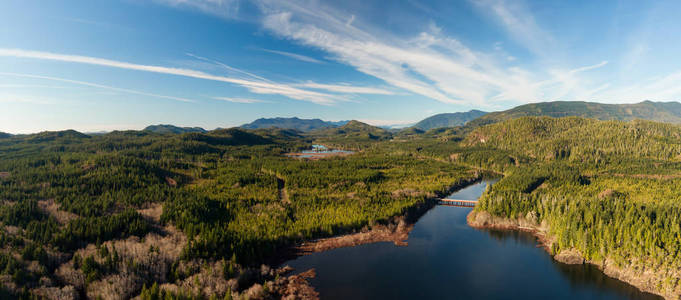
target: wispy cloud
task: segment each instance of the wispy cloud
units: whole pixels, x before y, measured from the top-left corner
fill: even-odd
[[[279,94],[293,99],[313,102],[319,104],[329,105],[337,101],[344,101],[348,100],[342,96],[323,93],[305,90],[293,87],[289,85],[268,82],[214,75],[195,70],[160,66],[138,64],[93,57],[85,56],[60,54],[47,52],[25,50],[19,49],[6,49],[0,48],[0,56],[49,60],[96,65],[117,68],[149,72],[181,76],[193,78],[223,82],[238,85],[246,88],[251,92],[259,94]]]
[[[271,82],[271,81],[265,78],[249,72],[233,67],[219,61],[212,59],[200,56],[190,53],[186,53],[186,55],[202,61],[203,61],[216,65],[229,71],[245,75],[255,79],[267,82]]]
[[[61,19],[65,21],[88,25],[95,26],[107,29],[115,29],[129,31],[133,31],[133,29],[129,27],[118,24],[111,23],[82,18],[63,18]]]
[[[613,89],[602,89],[594,92],[594,96],[603,99],[607,99],[618,102],[638,102],[644,100],[673,101],[677,101],[681,100],[681,85],[678,83],[681,82],[681,69],[666,75],[645,80],[640,82],[623,88]]]
[[[571,74],[575,74],[581,72],[587,71],[600,68],[608,64],[608,61],[603,61],[601,62],[593,65],[581,67],[574,69],[570,71]]]
[[[213,99],[230,102],[235,103],[249,104],[260,103],[271,103],[270,101],[260,100],[261,99],[241,98],[221,97],[213,97]]]
[[[602,82],[592,83],[584,73],[605,65],[604,63],[569,73],[571,69],[562,65],[548,65],[532,66],[532,71],[521,68],[516,57],[499,50],[488,52],[474,50],[456,38],[449,36],[431,20],[424,20],[424,30],[411,35],[396,35],[385,29],[376,27],[344,9],[336,9],[332,3],[312,1],[297,1],[253,0],[263,16],[258,18],[265,29],[282,38],[329,53],[328,59],[352,66],[358,71],[380,79],[392,86],[411,93],[446,103],[474,105],[485,108],[496,108],[500,102],[504,104],[554,99],[558,97],[582,97],[602,86]],[[511,37],[539,57],[546,56],[557,47],[555,39],[539,25],[527,5],[521,1],[487,0],[469,0],[485,14],[489,15],[504,28]],[[352,93],[341,85],[325,86],[304,84],[295,86],[300,88]],[[203,11],[218,16],[225,16],[226,10],[215,5]],[[206,1],[196,0],[195,6],[203,6]],[[188,4],[194,0],[185,0]]]
[[[26,78],[41,79],[62,82],[85,86],[93,87],[98,88],[120,92],[139,95],[185,102],[196,102],[190,99],[179,97],[169,96],[150,93],[129,89],[121,88],[99,84],[90,82],[74,80],[62,78],[48,76],[44,76],[31,74],[11,73],[5,72],[0,72],[0,75],[18,77]]]
[[[294,6],[287,2],[287,6],[281,10],[272,9],[273,13],[264,18],[263,26],[280,36],[322,49],[334,55],[337,60],[353,66],[359,71],[381,79],[390,84],[416,94],[447,103],[474,103],[485,106],[488,99],[511,89],[517,89],[519,85],[528,84],[526,78],[518,78],[521,73],[513,74],[501,67],[486,55],[478,53],[470,49],[457,40],[443,35],[437,26],[431,26],[430,32],[423,32],[412,38],[387,37],[381,38],[356,26],[346,27],[342,21],[347,17],[337,11],[325,12],[323,7],[308,8],[299,6]]]
[[[388,95],[394,95],[395,93],[389,90],[373,87],[358,86],[335,84],[324,84],[312,82],[306,82],[308,83],[296,84],[296,86],[301,87],[312,89],[326,90],[332,92],[354,94],[365,94]]]
[[[319,60],[311,57],[299,54],[289,52],[274,50],[261,48],[260,50],[263,51],[288,57],[294,59],[305,62],[321,64],[324,64],[325,62]]]
[[[47,99],[43,97],[30,95],[32,96],[12,94],[7,94],[0,91],[0,103],[26,103],[44,105],[53,105],[59,102],[52,99]]]
[[[181,8],[186,7],[199,10],[206,13],[216,14],[222,17],[231,19],[236,17],[240,7],[239,0],[153,0],[156,2],[175,7]]]
[[[68,88],[63,86],[47,85],[27,84],[0,84],[0,88],[9,89],[38,89],[42,88],[55,89],[63,89]]]
[[[543,55],[550,53],[554,50],[555,39],[538,25],[533,15],[522,0],[507,1],[505,0],[470,0],[485,13],[491,14],[502,26],[516,42],[525,47],[536,54]]]

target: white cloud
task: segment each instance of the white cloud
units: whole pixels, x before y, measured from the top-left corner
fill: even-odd
[[[186,55],[196,59],[210,63],[218,66],[232,72],[242,74],[250,77],[255,79],[267,82],[271,82],[271,81],[265,78],[249,72],[236,68],[230,66],[226,64],[216,60],[200,56],[190,53],[186,53]]]
[[[351,15],[347,22],[346,21],[346,26],[352,26],[352,22],[353,23],[355,19],[355,15]]]
[[[26,84],[0,84],[0,88],[10,89],[40,89],[44,88],[53,89],[63,89],[68,88],[63,86],[46,85]]]
[[[51,105],[59,102],[52,99],[48,99],[43,97],[30,95],[32,96],[13,94],[7,94],[0,91],[0,103],[26,103],[44,105]]]
[[[99,84],[83,81],[73,80],[55,77],[28,74],[14,73],[0,72],[0,75],[18,77],[38,79],[42,79],[62,82],[85,86],[93,87],[98,88],[120,92],[158,98],[174,100],[184,102],[194,102],[193,100],[185,98],[179,97],[169,96],[150,93],[129,89],[115,87]]]
[[[271,103],[271,102],[263,100],[247,98],[241,98],[221,97],[213,97],[213,99],[230,102],[237,103],[247,104],[262,103]]]
[[[432,21],[425,22],[426,30],[413,36],[396,36],[366,24],[357,24],[350,27],[343,25],[349,16],[342,11],[333,9],[316,2],[287,1],[283,4],[277,1],[261,0],[264,14],[262,26],[281,37],[323,50],[331,54],[333,59],[352,66],[359,71],[381,79],[387,83],[413,93],[446,103],[472,104],[485,108],[494,108],[501,104],[544,101],[560,98],[568,98],[572,100],[582,100],[603,83],[592,82],[586,72],[605,66],[607,61],[590,66],[573,69],[567,69],[550,65],[535,67],[534,71],[525,70],[517,66],[507,66],[517,59],[500,50],[502,44],[495,44],[497,50],[490,53],[475,51],[457,39],[449,36]],[[491,3],[512,35],[528,36],[524,42],[529,49],[535,49],[538,54],[554,46],[554,39],[537,25],[532,15],[524,6],[515,2],[511,4],[501,1],[479,1],[481,5]]]
[[[533,15],[526,6],[524,1],[518,0],[509,1],[505,0],[470,0],[485,13],[490,14],[498,21],[514,40],[534,53],[542,56],[554,52],[554,48],[555,39],[538,25]]]
[[[645,100],[668,101],[677,101],[681,100],[681,85],[678,83],[681,82],[681,70],[663,76],[649,79],[623,88],[611,89],[602,89],[594,92],[594,96],[600,99],[605,99],[616,102],[639,102]]]
[[[312,89],[325,90],[332,92],[340,93],[355,94],[365,94],[388,95],[394,95],[395,93],[391,91],[384,89],[373,87],[358,86],[335,84],[324,84],[312,82],[306,82],[308,83],[296,84],[296,86],[301,87]]]
[[[342,96],[322,93],[300,89],[284,84],[229,77],[214,75],[195,70],[169,67],[137,64],[87,56],[71,55],[59,54],[47,52],[33,51],[18,49],[6,49],[0,48],[0,56],[7,56],[11,57],[39,59],[88,64],[133,70],[173,75],[208,80],[230,83],[244,87],[253,93],[262,94],[279,94],[294,99],[308,101],[319,104],[329,105],[336,101],[343,101],[348,100]]]
[[[564,66],[540,65],[544,63],[560,61],[556,40],[538,24],[526,3],[519,1],[491,0],[469,0],[485,14],[489,15],[502,26],[512,38],[544,60],[538,62],[530,72],[514,64],[524,63],[504,50],[501,43],[492,44],[489,53],[473,50],[457,39],[446,34],[444,29],[431,20],[424,20],[424,31],[398,37],[388,29],[376,27],[344,9],[336,9],[331,2],[292,0],[288,1],[266,0],[254,0],[254,4],[260,9],[261,16],[252,19],[259,19],[264,28],[282,38],[324,51],[330,54],[327,59],[350,65],[358,71],[378,78],[393,86],[420,96],[446,103],[476,105],[482,108],[498,108],[499,104],[520,103],[571,97],[575,100],[588,96],[590,91],[601,91],[604,82],[593,82],[583,73],[605,65],[605,63],[572,72]],[[203,8],[203,12],[235,19],[234,11],[218,5],[205,5],[210,0],[183,0],[184,5]],[[294,86],[309,89],[323,89],[328,92],[352,92],[339,85],[314,87],[308,84]]]
[[[175,7],[187,7],[207,13],[215,14],[221,17],[228,18],[235,18],[240,9],[239,0],[153,0],[156,2]]]
[[[570,69],[570,74],[574,74],[578,73],[595,69],[600,68],[608,64],[608,61],[602,61],[600,63],[588,66],[581,67],[571,70]]]
[[[275,50],[265,49],[261,49],[259,50],[263,51],[280,55],[284,56],[298,60],[305,62],[315,63],[320,64],[324,64],[324,62],[314,58],[307,56],[289,52]]]

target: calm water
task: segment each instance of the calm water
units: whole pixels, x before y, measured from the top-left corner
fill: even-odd
[[[466,217],[471,208],[438,206],[431,210],[418,221],[408,240],[408,246],[400,247],[390,243],[377,243],[348,248],[343,248],[301,257],[286,263],[300,271],[315,268],[318,276],[310,281],[324,299],[373,299],[380,298],[403,299],[587,299],[663,299],[656,296],[640,292],[634,287],[606,276],[593,266],[571,266],[557,263],[541,248],[536,247],[536,239],[530,234],[521,232],[478,230],[469,227],[466,223]],[[449,196],[456,199],[476,200],[487,185],[483,181]]]

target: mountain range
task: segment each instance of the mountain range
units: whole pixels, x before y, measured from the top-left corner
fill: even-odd
[[[670,123],[681,124],[681,103],[677,102],[661,102],[645,101],[633,104],[607,104],[591,102],[573,101],[556,101],[554,102],[545,102],[522,105],[508,110],[489,113],[471,121],[468,125],[472,127],[477,127],[510,119],[514,119],[526,116],[537,116],[560,117],[573,116],[603,120],[618,120],[627,121],[639,119]]]
[[[288,118],[283,118],[279,117],[277,118],[261,118],[247,124],[242,125],[241,128],[250,129],[259,129],[275,127],[285,129],[293,129],[305,132],[320,129],[338,127],[346,124],[349,121],[339,121],[337,122],[325,121],[318,119],[301,119],[296,117]]]
[[[466,112],[447,113],[437,114],[422,120],[411,127],[426,131],[432,129],[462,126],[477,127],[502,121],[527,116],[541,116],[558,117],[573,116],[603,120],[619,120],[626,121],[639,119],[670,123],[681,124],[681,102],[661,102],[645,101],[633,104],[606,104],[593,102],[573,101],[555,101],[521,105],[508,110],[487,113],[479,110],[473,110]],[[280,118],[260,119],[240,127],[252,129],[275,127],[285,129],[293,129],[305,132],[326,128],[336,128],[349,122],[348,121],[330,122],[317,119],[301,119],[295,118]]]
[[[422,120],[410,127],[400,130],[387,130],[356,121],[325,121],[320,119],[282,118],[261,118],[239,127],[245,129],[265,129],[278,128],[284,130],[294,130],[294,132],[282,132],[288,135],[295,135],[301,132],[314,132],[338,135],[351,135],[358,132],[368,133],[375,138],[384,138],[392,132],[396,133],[410,129],[409,134],[418,134],[432,129],[464,126],[468,128],[474,128],[507,120],[528,116],[538,116],[559,117],[574,116],[602,120],[617,120],[628,121],[638,119],[677,124],[681,124],[681,102],[661,102],[645,101],[633,104],[606,104],[593,102],[573,101],[555,101],[521,105],[507,110],[494,112],[486,112],[478,110],[463,112],[437,114]],[[204,133],[209,132],[201,127],[181,127],[165,124],[147,126],[143,131],[161,134]],[[11,134],[0,132],[0,139],[12,137]],[[39,138],[53,138],[53,133],[45,133]],[[75,137],[75,131],[65,131],[71,138]],[[101,132],[95,134],[105,134]]]
[[[423,130],[427,130],[436,128],[449,127],[462,126],[470,121],[480,117],[488,113],[483,111],[477,110],[471,110],[467,112],[447,113],[437,114],[422,120],[414,125],[413,127]]]
[[[152,125],[145,128],[144,131],[147,131],[162,134],[175,134],[193,132],[205,133],[207,131],[200,127],[180,127],[172,125],[164,124],[158,125]]]

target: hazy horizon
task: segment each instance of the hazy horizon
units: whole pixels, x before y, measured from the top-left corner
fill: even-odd
[[[155,124],[210,128],[239,126],[259,118],[285,117],[314,118],[331,121],[355,119],[376,126],[405,126],[435,114],[476,110],[497,111],[528,103],[551,101],[585,101],[607,103],[637,103],[645,100],[674,101],[680,98],[681,61],[675,55],[681,50],[680,23],[676,15],[681,3],[670,1],[647,3],[635,1],[572,2],[479,0],[449,1],[301,1],[179,0],[121,1],[73,3],[10,1],[0,5],[0,132],[23,133],[70,129],[86,132],[138,129]]]

